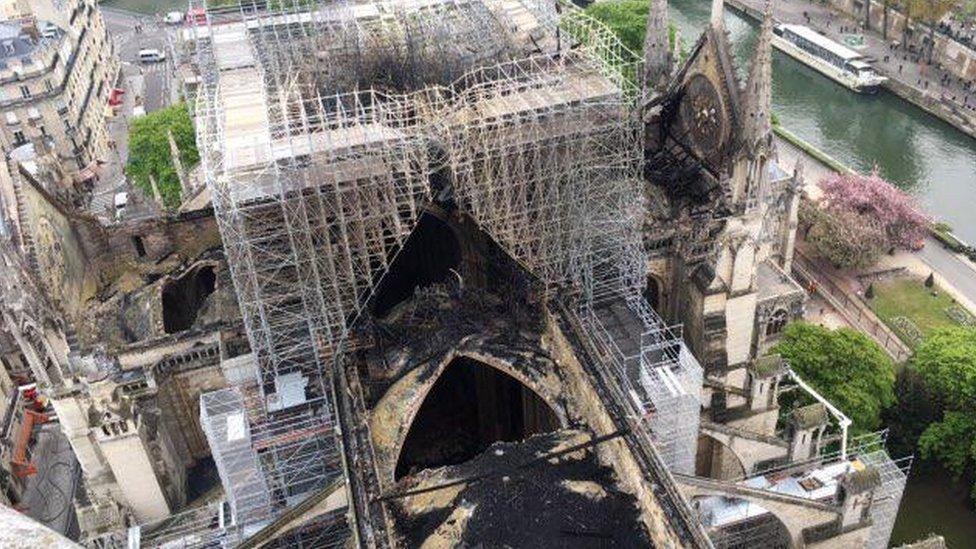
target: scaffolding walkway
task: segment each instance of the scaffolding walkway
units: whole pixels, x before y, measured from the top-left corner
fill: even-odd
[[[690,474],[694,472],[700,417],[700,402],[699,397],[703,371],[681,339],[681,327],[668,327],[645,302],[641,296],[629,300],[608,300],[580,313],[580,317],[590,342],[601,350],[623,392],[630,400],[624,405],[635,416],[641,419],[662,458],[672,472]]]

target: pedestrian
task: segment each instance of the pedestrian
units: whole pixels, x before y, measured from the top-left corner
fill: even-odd
[[[903,65],[901,64],[899,64],[898,70],[899,74],[901,74],[903,69]]]

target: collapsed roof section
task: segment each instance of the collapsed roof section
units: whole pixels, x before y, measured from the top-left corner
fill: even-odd
[[[349,327],[412,230],[424,203],[432,199],[431,174],[447,169],[454,201],[549,289],[569,287],[586,297],[639,290],[643,265],[640,244],[639,134],[634,113],[636,59],[603,28],[572,7],[529,0],[510,1],[340,2],[319,5],[305,0],[291,7],[242,5],[234,22],[221,21],[221,12],[212,10],[197,28],[197,50],[204,83],[198,106],[198,141],[243,311],[261,365],[270,376],[308,369],[319,370],[344,340]]]

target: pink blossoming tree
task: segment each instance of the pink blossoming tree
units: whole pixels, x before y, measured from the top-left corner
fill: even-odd
[[[930,220],[917,206],[913,198],[882,178],[875,169],[870,175],[852,174],[833,174],[821,180],[820,186],[823,191],[827,211],[832,213],[844,211],[854,213],[881,224],[890,247],[912,249],[924,238]]]

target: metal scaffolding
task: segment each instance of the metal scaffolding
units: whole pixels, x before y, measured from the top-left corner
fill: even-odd
[[[884,449],[878,446],[862,453],[860,457],[864,463],[877,469],[881,479],[881,486],[877,488],[873,496],[870,511],[872,527],[867,545],[867,549],[883,549],[889,546],[890,537],[892,532],[913,460],[913,456],[904,457],[899,459],[892,459]]]
[[[827,477],[840,478],[843,474],[868,467],[878,471],[880,484],[874,487],[869,510],[870,520],[867,524],[870,530],[865,548],[878,549],[887,548],[914,456],[892,459],[885,448],[887,435],[885,431],[865,433],[851,438],[845,452],[838,449],[818,454],[806,460],[790,462],[756,472],[747,477],[740,477],[729,482],[776,494],[785,493],[783,489],[769,485],[768,479],[798,478],[811,472],[832,471]],[[738,515],[727,509],[735,503],[733,498],[719,496],[704,498],[709,502],[695,505],[705,526],[710,528],[709,535],[716,547],[741,547],[776,546],[782,542],[785,531],[780,521],[758,503],[747,503],[740,499]],[[809,543],[828,539],[838,533],[836,524],[828,523],[812,529],[806,534]],[[829,493],[817,493],[804,496],[814,499],[836,501],[839,495],[839,483],[829,486]],[[724,512],[717,513],[715,508],[725,508]],[[714,524],[721,516],[723,524]]]
[[[245,522],[270,516],[271,499],[267,481],[261,468],[257,453],[252,444],[251,431],[243,396],[239,388],[234,387],[203,394],[200,402],[201,425],[210,446],[213,458],[225,490],[225,494],[234,516]]]
[[[197,132],[201,159],[256,364],[253,382],[203,397],[204,424],[237,521],[243,525],[290,503],[339,472],[329,381],[352,326],[432,198],[454,202],[554,296],[574,298],[594,340],[615,351],[607,365],[632,399],[629,410],[647,420],[648,432],[674,471],[691,472],[697,434],[701,369],[681,342],[681,330],[668,328],[641,297],[648,262],[642,244],[643,203],[637,59],[605,28],[571,5],[542,0],[246,1],[231,8],[212,9],[192,26],[201,85],[197,97]],[[242,438],[229,437],[229,424],[243,417]]]

